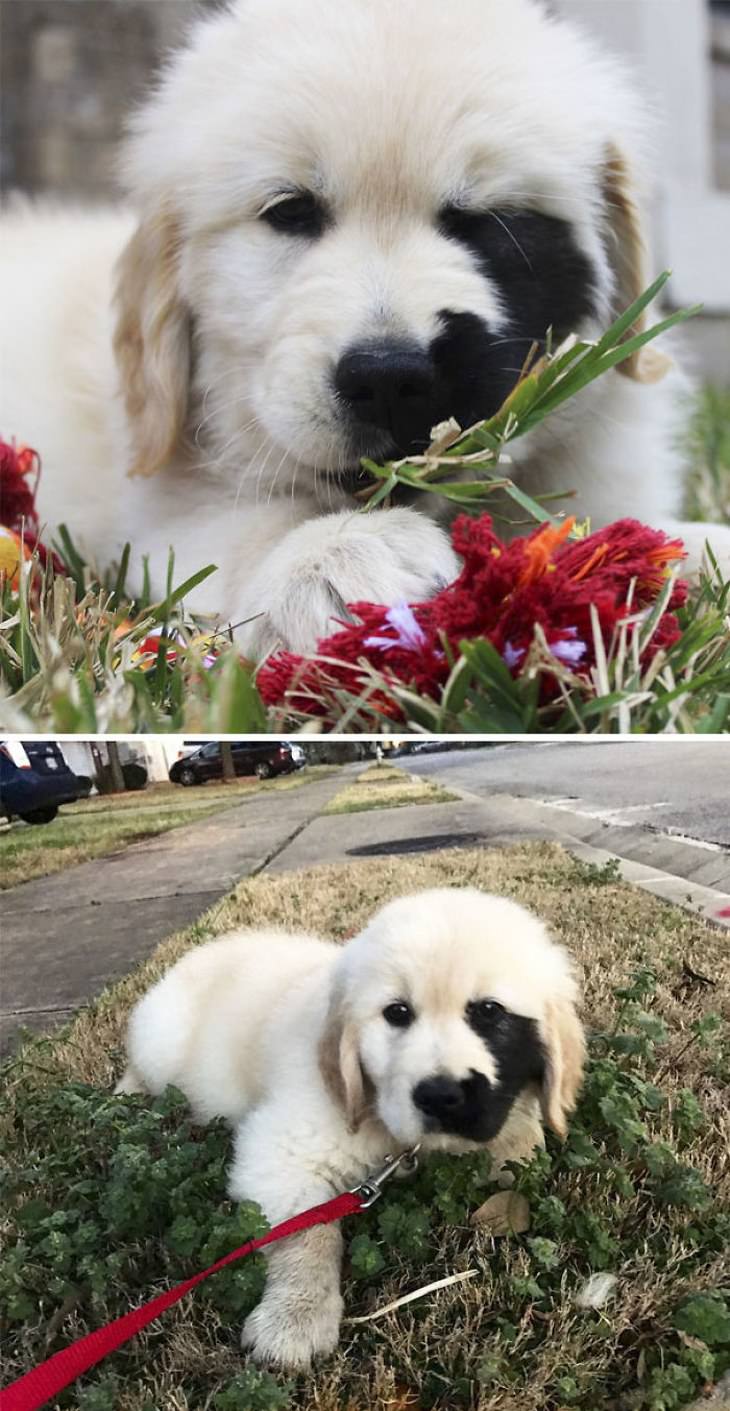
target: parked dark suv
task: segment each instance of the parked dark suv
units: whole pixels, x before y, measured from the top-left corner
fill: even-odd
[[[264,778],[295,771],[307,762],[303,747],[285,742],[255,742],[247,741],[231,743],[234,770],[237,775]],[[209,742],[177,761],[169,769],[169,777],[172,782],[188,786],[203,783],[210,779],[223,779],[223,767],[220,742]]]
[[[0,744],[0,815],[10,818],[16,816],[28,823],[35,824],[49,823],[56,817],[59,806],[88,795],[91,780],[77,776],[69,767],[57,742],[25,741],[20,748]]]

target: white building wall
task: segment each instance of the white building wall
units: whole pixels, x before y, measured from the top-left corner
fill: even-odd
[[[123,763],[134,760],[146,766],[150,783],[167,782],[170,767],[184,747],[184,737],[176,735],[163,736],[136,737],[120,744],[120,756]],[[63,741],[60,747],[68,765],[76,773],[95,777],[96,767],[91,742],[82,740]],[[104,761],[106,758],[106,745],[102,741],[99,746]]]
[[[86,741],[81,740],[72,742],[66,741],[60,743],[60,749],[70,769],[76,774],[94,777],[96,768],[90,744]]]
[[[656,163],[657,197],[654,234],[656,266],[674,270],[669,292],[673,305],[704,303],[707,315],[730,315],[730,193],[714,186],[713,123],[710,10],[706,0],[555,0],[556,9],[599,35],[606,44],[632,61],[661,117]],[[725,353],[730,367],[730,339]]]
[[[183,737],[175,735],[144,737],[134,742],[139,748],[139,753],[143,754],[151,782],[167,782],[170,765],[175,761],[183,747]]]

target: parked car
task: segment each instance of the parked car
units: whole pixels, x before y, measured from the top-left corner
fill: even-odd
[[[145,765],[138,760],[121,761],[121,772],[125,791],[136,791],[144,789],[148,782],[148,771]],[[106,763],[98,768],[96,772],[96,783],[100,793],[105,794],[112,793],[114,789],[112,769],[110,764]]]
[[[234,741],[231,745],[233,763],[236,776],[256,776],[263,779],[295,771],[307,762],[303,747],[283,742]],[[172,782],[187,786],[202,784],[210,779],[223,779],[223,765],[220,741],[206,742],[193,752],[176,760],[169,770],[169,777]]]
[[[30,824],[49,823],[55,818],[61,805],[86,796],[89,788],[89,780],[79,778],[69,767],[57,742],[41,741],[0,744],[0,814],[7,818],[17,817]]]

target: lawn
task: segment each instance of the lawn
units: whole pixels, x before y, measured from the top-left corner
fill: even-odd
[[[145,790],[116,795],[103,795],[63,806],[55,820],[46,825],[37,826],[16,822],[8,829],[0,831],[0,891],[24,881],[58,872],[71,865],[104,855],[119,848],[208,816],[262,792],[287,790],[331,771],[331,766],[314,766],[293,774],[270,780],[240,779],[229,785],[210,783],[196,790],[170,784],[150,785]]]
[[[691,467],[687,485],[686,512],[690,518],[709,522],[730,523],[730,390],[709,385],[703,388],[698,396],[688,425],[687,442],[688,463]]]
[[[517,1188],[529,1205],[530,1230],[500,1238],[468,1222],[490,1191],[485,1158],[431,1158],[413,1184],[392,1186],[382,1203],[346,1224],[346,1319],[360,1318],[444,1275],[473,1269],[474,1277],[364,1323],[346,1322],[340,1350],[310,1375],[290,1380],[245,1366],[239,1350],[239,1325],[261,1289],[263,1273],[255,1260],[221,1273],[67,1394],[60,1404],[71,1411],[407,1411],[674,1411],[701,1395],[730,1363],[730,1292],[726,1254],[730,1222],[729,1117],[728,1113],[730,985],[726,935],[698,918],[617,882],[611,870],[581,866],[554,844],[526,844],[499,850],[460,850],[331,866],[245,881],[189,931],[165,941],[145,967],[110,989],[59,1036],[31,1041],[6,1067],[0,1136],[8,1161],[6,1251],[0,1285],[7,1306],[6,1377],[11,1377],[82,1333],[202,1267],[261,1227],[255,1208],[234,1209],[222,1196],[230,1137],[220,1123],[195,1130],[178,1099],[113,1098],[110,1091],[122,1065],[123,1028],[132,1000],[186,948],[241,923],[307,928],[343,940],[385,899],[414,887],[468,883],[513,896],[540,912],[569,947],[583,972],[591,1057],[583,1094],[565,1146],[549,1138],[548,1152],[517,1172]],[[598,1270],[616,1275],[617,1283],[601,1308],[580,1309],[575,1295]]]
[[[414,804],[431,804],[454,801],[459,797],[428,780],[410,775],[408,772],[388,764],[378,763],[369,767],[341,792],[334,797],[323,811],[325,815],[351,813]]]

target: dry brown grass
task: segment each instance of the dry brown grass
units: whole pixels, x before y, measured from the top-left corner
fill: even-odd
[[[516,898],[539,913],[571,951],[584,977],[586,1020],[591,1030],[606,1030],[618,1016],[614,992],[637,967],[651,965],[659,980],[652,1011],[665,1019],[670,1035],[662,1060],[661,1084],[671,1103],[681,1088],[691,1088],[706,1112],[705,1127],[682,1156],[700,1170],[719,1204],[730,1208],[730,1118],[726,1096],[705,1051],[686,1041],[693,1020],[711,1008],[730,1020],[730,973],[727,935],[696,917],[621,883],[595,881],[556,844],[526,844],[499,850],[463,850],[329,866],[244,881],[192,928],[163,942],[145,966],[106,992],[39,1055],[41,1085],[75,1078],[108,1089],[121,1069],[124,1025],[131,1004],[156,977],[190,946],[239,926],[271,925],[311,930],[341,940],[358,928],[378,905],[395,895],[426,886],[471,884]],[[504,1295],[506,1274],[494,1271],[491,1237],[443,1225],[426,1274],[401,1263],[375,1287],[347,1284],[346,1314],[363,1313],[436,1276],[476,1266],[481,1276],[360,1328],[345,1327],[341,1349],[310,1377],[300,1378],[291,1405],[305,1411],[398,1411],[435,1404],[414,1394],[434,1364],[450,1369],[455,1385],[464,1367],[476,1367],[483,1355],[489,1317]],[[484,1385],[467,1404],[475,1411],[545,1411],[560,1404],[545,1392],[559,1369],[588,1367],[606,1379],[646,1339],[647,1349],[680,1299],[696,1290],[719,1285],[728,1270],[720,1258],[706,1266],[701,1277],[685,1271],[687,1212],[637,1205],[627,1220],[633,1236],[620,1258],[620,1295],[603,1318],[576,1312],[567,1269],[562,1300],[548,1315],[548,1334],[534,1355],[529,1383]],[[116,1411],[208,1411],[214,1392],[240,1369],[236,1329],[224,1328],[215,1314],[192,1305],[166,1315],[163,1329],[149,1335],[143,1382],[124,1386]],[[561,1175],[560,1198],[596,1210],[615,1198],[592,1172],[576,1171]],[[531,1338],[534,1319],[527,1308],[509,1355],[518,1363]],[[583,1411],[628,1411],[630,1401],[571,1402]],[[529,1269],[526,1250],[516,1243],[505,1257],[511,1274]],[[186,1388],[199,1379],[201,1367],[210,1381],[210,1397],[189,1396]],[[712,986],[688,985],[682,976],[685,962],[712,982]],[[663,1263],[653,1256],[659,1236],[668,1250]],[[440,1406],[451,1407],[449,1386],[443,1385]]]
[[[435,784],[431,780],[411,775],[406,771],[389,764],[379,763],[370,766],[331,801],[323,811],[325,815],[351,813],[414,804],[431,804],[456,800],[458,796]]]

